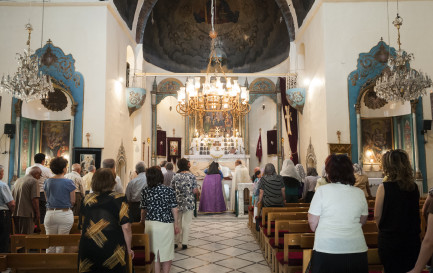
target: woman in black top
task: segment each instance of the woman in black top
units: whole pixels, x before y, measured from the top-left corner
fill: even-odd
[[[258,208],[259,206],[266,207],[283,207],[285,198],[285,189],[283,181],[281,176],[276,173],[274,165],[271,163],[265,164],[264,175],[261,179],[259,187],[260,192],[259,197]]]
[[[376,194],[375,211],[375,217],[379,230],[378,246],[379,250],[379,254],[386,273],[393,273],[406,272],[414,267],[420,248],[420,237],[419,192],[414,178],[412,168],[407,153],[402,150],[392,150],[384,154],[382,161],[382,166],[385,176],[383,182],[379,187]]]
[[[159,167],[154,166],[146,170],[146,175],[148,186],[142,190],[142,199],[140,204],[141,210],[141,222],[145,222],[145,233],[149,235],[150,243],[150,247],[155,256],[155,272],[160,272],[169,273],[172,261],[174,258],[174,235],[180,232],[177,224],[178,210],[175,192],[172,188],[163,184],[164,177]]]
[[[131,223],[132,219],[129,216],[129,209],[125,195],[121,193],[113,192],[112,190],[116,183],[111,169],[101,168],[96,171],[92,178],[91,186],[94,192],[86,195],[82,202],[80,213],[79,226],[82,227],[82,234],[79,245],[78,262],[79,272],[109,272],[118,273],[127,272],[127,257],[129,253],[133,258],[133,253],[131,249],[131,236],[132,238]]]

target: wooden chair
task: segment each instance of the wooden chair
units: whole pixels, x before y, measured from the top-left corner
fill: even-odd
[[[56,273],[60,272],[65,273],[78,273],[77,265],[78,253],[47,254],[31,253],[33,254],[23,253],[10,253],[12,254],[0,255],[0,271],[4,271],[8,268],[12,268],[16,273]]]
[[[144,272],[146,273],[150,273],[154,272],[154,262],[155,256],[153,252],[151,254],[148,234],[132,234],[132,248],[134,251],[134,257],[132,261],[133,266],[136,273]]]
[[[376,222],[374,221],[367,221],[362,227],[364,233],[367,232],[378,232],[378,228]]]

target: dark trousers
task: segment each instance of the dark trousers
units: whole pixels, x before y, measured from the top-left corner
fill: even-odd
[[[314,251],[313,252],[311,264],[312,266],[312,273],[368,273],[368,263],[367,252],[344,254],[332,254]]]
[[[9,251],[9,241],[11,229],[11,212],[8,210],[0,210],[0,253],[8,253]]]
[[[140,222],[141,219],[141,215],[140,202],[129,202],[129,214],[132,219],[133,222]]]
[[[40,192],[39,204],[40,216],[40,223],[43,224],[44,222],[46,211],[46,201],[45,192]]]

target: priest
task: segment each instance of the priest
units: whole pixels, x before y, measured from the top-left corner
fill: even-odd
[[[231,210],[235,211],[235,192],[237,189],[237,185],[240,183],[250,183],[251,181],[251,177],[250,179],[248,168],[244,165],[243,165],[241,160],[237,159],[235,163],[235,171],[232,179],[232,183],[230,193],[230,206]]]

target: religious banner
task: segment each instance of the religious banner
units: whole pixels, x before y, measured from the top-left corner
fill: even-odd
[[[271,130],[267,131],[267,151],[268,155],[277,155],[277,130]]]
[[[166,131],[161,130],[157,130],[157,156],[164,156],[164,158],[167,154],[166,151]]]
[[[181,157],[181,138],[173,138],[169,137],[168,139],[167,137],[167,161],[170,162],[172,161],[175,165],[176,163],[176,159],[180,159]]]
[[[286,92],[286,79],[282,77],[279,78],[279,83],[282,101],[282,105],[284,116],[284,120],[286,127],[288,135],[289,140],[289,144],[291,151],[291,158],[294,164],[298,164],[298,155],[297,151],[298,137],[297,111],[297,110],[290,105],[287,99]]]
[[[256,155],[258,158],[260,164],[262,157],[262,148],[261,133],[261,128],[259,132],[259,137],[256,150]]]

